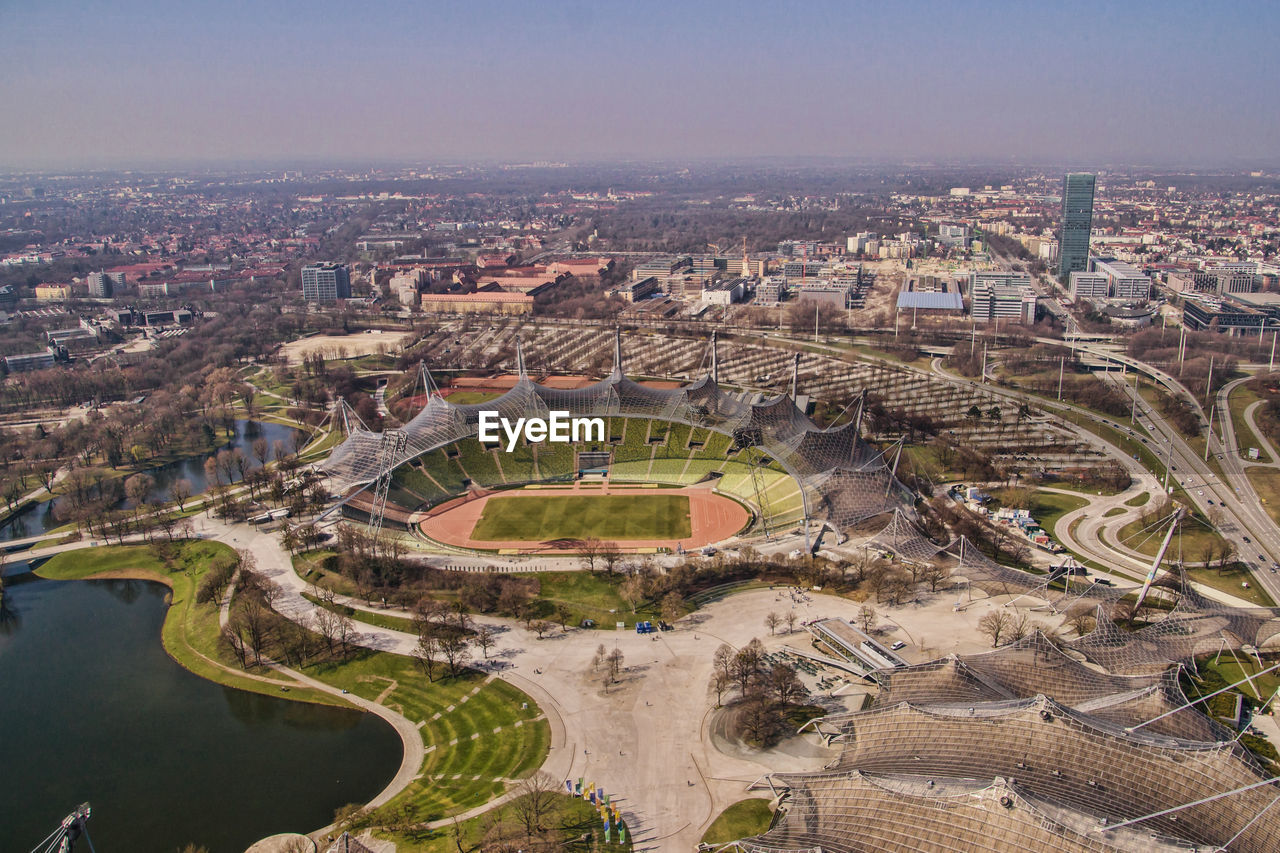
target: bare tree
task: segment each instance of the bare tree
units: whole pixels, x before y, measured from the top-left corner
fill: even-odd
[[[578,548],[580,557],[586,567],[590,572],[594,572],[600,557],[603,546],[603,542],[599,539],[595,537],[588,537],[580,542]]]
[[[496,637],[492,629],[486,625],[482,625],[477,628],[474,639],[476,645],[481,648],[483,656],[487,661],[488,651],[496,644]]]
[[[192,496],[192,486],[189,480],[182,477],[171,482],[168,491],[169,498],[178,505],[179,511],[185,510],[185,502]]]
[[[528,838],[539,836],[554,825],[560,809],[561,799],[561,786],[554,777],[544,771],[539,771],[520,781],[515,787],[515,796],[510,806]]]
[[[620,586],[619,593],[623,600],[627,602],[630,607],[632,615],[636,612],[637,605],[644,599],[644,580],[638,575],[632,575],[625,580]]]
[[[951,570],[942,566],[930,562],[921,574],[922,580],[928,584],[931,592],[936,592],[939,586],[951,577]]]
[[[787,634],[794,632],[795,625],[798,620],[798,616],[793,608],[786,613],[784,618],[787,626]]]
[[[615,647],[607,656],[605,660],[607,667],[608,675],[611,682],[616,682],[623,668],[624,656],[623,652],[619,649]]]
[[[428,677],[429,681],[434,681],[435,668],[440,654],[439,642],[436,637],[429,634],[424,634],[419,636],[413,655],[416,662]]]
[[[978,627],[979,631],[990,638],[993,648],[999,646],[1001,638],[1005,635],[1011,627],[1013,620],[1008,612],[1001,610],[995,610],[986,614],[979,620]]]
[[[1007,635],[1010,642],[1016,642],[1026,637],[1030,631],[1032,627],[1029,617],[1026,613],[1020,611],[1017,616],[1011,619]]]
[[[608,574],[612,575],[623,558],[623,555],[614,542],[604,542],[600,548],[599,557],[605,568]]]
[[[771,635],[776,634],[776,630],[783,621],[782,617],[776,612],[772,611],[767,614],[764,621],[766,626],[769,630]]]
[[[684,601],[678,592],[673,590],[665,595],[661,600],[660,609],[663,619],[674,622],[680,618],[684,613]]]
[[[1068,624],[1078,637],[1082,637],[1092,631],[1096,625],[1096,619],[1091,613],[1084,611],[1075,614],[1069,619]]]
[[[790,704],[808,695],[807,691],[793,667],[784,663],[778,663],[771,668],[769,674],[769,684],[779,701],[784,704]]]
[[[864,604],[860,606],[857,616],[860,625],[864,633],[871,634],[875,627],[877,618],[877,614],[874,606],[868,604]]]
[[[470,658],[471,651],[468,638],[459,632],[452,631],[443,633],[438,639],[439,648],[444,657],[449,669],[450,676],[457,676],[460,670]]]

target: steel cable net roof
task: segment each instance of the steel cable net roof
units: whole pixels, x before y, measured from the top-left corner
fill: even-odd
[[[784,779],[790,785],[789,804],[785,819],[767,834],[738,842],[739,847],[751,853],[802,851],[848,853],[877,851],[929,851],[1007,853],[1011,851],[1143,851],[1147,853],[1184,853],[1198,848],[1177,841],[1153,838],[1151,833],[1126,827],[1099,837],[1090,833],[1097,821],[1095,817],[1035,798],[1007,780],[940,779],[901,774],[871,774],[853,770]]]
[[[821,849],[825,851],[1104,850],[1225,849],[1235,851],[1270,851],[1280,830],[1280,808],[1270,808],[1280,794],[1274,783],[1218,797],[1268,779],[1257,762],[1239,743],[1185,740],[1143,731],[1135,732],[1039,695],[1029,699],[954,705],[914,705],[905,702],[848,715],[841,722],[846,748],[823,773],[772,776],[790,789],[791,809],[771,831],[740,843],[747,850]],[[1117,832],[1105,826],[1139,818],[1138,822]],[[995,789],[1002,792],[985,800],[979,793]]]
[[[1132,726],[1185,706],[1188,700],[1178,684],[1179,666],[1146,675],[1116,675],[1099,671],[1070,656],[1038,630],[1028,636],[991,651],[972,655],[952,655],[926,663],[872,673],[881,688],[875,706],[891,706],[905,701],[915,704],[963,704],[1047,696],[1062,704],[1119,725]],[[1193,740],[1228,740],[1234,734],[1194,708],[1186,708],[1144,727],[1153,733]],[[841,724],[842,716],[824,718],[824,727]]]
[[[945,552],[956,558],[957,562],[952,573],[966,578],[971,588],[979,588],[992,597],[1003,595],[1015,596],[1032,594],[1048,602],[1055,610],[1081,599],[1100,601],[1116,601],[1133,589],[1102,586],[1092,581],[1082,580],[1071,574],[1038,575],[1000,564],[988,557],[966,537],[962,536],[946,547]],[[1051,580],[1063,589],[1056,589],[1048,585]]]
[[[389,471],[412,459],[456,441],[477,436],[480,411],[496,411],[505,419],[547,417],[550,411],[567,411],[573,417],[626,417],[651,418],[706,428],[732,437],[737,445],[758,447],[799,483],[807,518],[829,523],[837,530],[911,502],[910,491],[896,479],[884,454],[859,438],[856,421],[831,429],[822,429],[799,410],[786,394],[753,406],[721,388],[710,374],[685,387],[669,389],[651,388],[629,379],[616,367],[609,377],[580,389],[554,389],[539,385],[523,374],[509,391],[485,403],[456,405],[433,393],[424,408],[402,428],[408,437],[405,451],[390,461]],[[335,480],[338,492],[373,483],[385,472],[379,465],[380,434],[358,426],[319,466]]]
[[[895,509],[889,523],[881,530],[868,539],[865,544],[877,547],[890,552],[904,560],[917,563],[929,563],[948,546],[935,544],[915,525],[901,509]]]
[[[1208,599],[1198,593],[1183,576],[1166,573],[1153,587],[1177,591],[1177,602],[1168,615],[1135,631],[1127,631],[1118,626],[1104,607],[1096,609],[1096,629],[1066,646],[1091,661],[1115,673],[1139,673],[1165,669],[1170,663],[1191,663],[1196,656],[1213,653],[1225,647],[1238,649],[1245,645],[1260,646],[1280,632],[1280,609],[1234,607]]]

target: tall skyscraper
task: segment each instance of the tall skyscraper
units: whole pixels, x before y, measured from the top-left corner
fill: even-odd
[[[1059,277],[1065,284],[1068,280],[1071,272],[1081,272],[1087,270],[1093,204],[1096,176],[1088,173],[1068,173],[1063,178],[1062,210],[1059,240]]]
[[[349,270],[345,264],[328,263],[304,266],[301,271],[302,287],[304,299],[313,302],[330,302],[351,297]]]

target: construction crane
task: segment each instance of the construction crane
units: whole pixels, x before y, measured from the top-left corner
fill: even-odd
[[[58,828],[34,848],[30,853],[71,853],[77,841],[83,836],[89,850],[93,853],[94,848],[87,830],[87,821],[91,814],[91,808],[88,803],[84,803],[62,820]]]

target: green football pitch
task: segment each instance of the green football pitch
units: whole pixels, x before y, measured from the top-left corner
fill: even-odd
[[[629,495],[553,496],[531,497],[495,496],[488,499],[471,535],[476,541],[540,541],[595,538],[603,540],[670,540],[689,537],[691,533],[689,500],[685,495]]]

